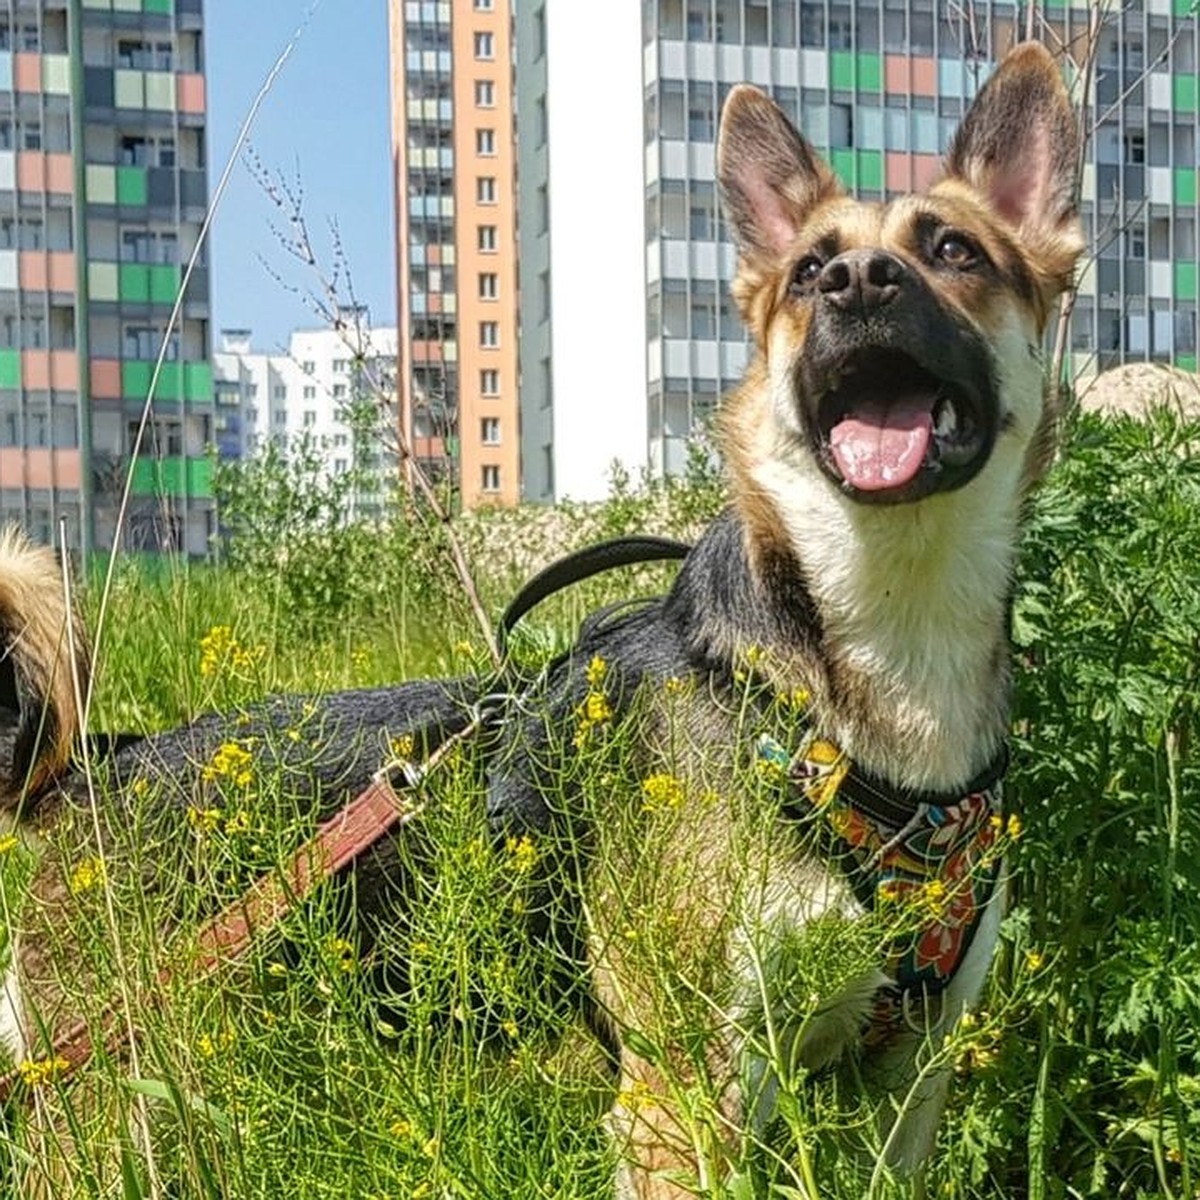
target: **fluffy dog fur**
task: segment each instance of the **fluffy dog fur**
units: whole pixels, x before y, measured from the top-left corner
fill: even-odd
[[[1083,247],[1074,204],[1075,130],[1067,95],[1049,53],[1029,43],[1008,55],[963,120],[940,180],[926,194],[875,205],[850,199],[814,150],[760,91],[741,86],[727,100],[718,153],[719,188],[740,255],[735,294],[756,349],[744,382],[724,405],[721,427],[733,503],[700,539],[667,596],[633,611],[587,623],[575,647],[512,714],[487,770],[487,806],[497,828],[543,830],[586,818],[582,873],[593,994],[619,1058],[620,1085],[609,1122],[623,1152],[614,1188],[619,1200],[675,1200],[723,1177],[745,1132],[770,1122],[775,1081],[758,1047],[769,1036],[805,1069],[851,1059],[872,1087],[904,1100],[901,1117],[880,1131],[890,1162],[910,1169],[930,1151],[946,1092],[945,1071],[916,1073],[916,1058],[980,994],[1003,903],[997,890],[942,1002],[942,1022],[932,1033],[903,1029],[878,1053],[859,1046],[864,1022],[885,979],[883,959],[865,959],[830,990],[795,974],[805,931],[833,928],[848,945],[868,917],[843,874],[804,837],[779,801],[738,790],[748,759],[739,697],[748,653],[756,682],[772,694],[808,696],[806,719],[860,770],[898,789],[956,794],[999,753],[1008,725],[1007,613],[1021,502],[1046,465],[1056,413],[1045,397],[1041,348],[1048,319]],[[35,828],[60,821],[83,792],[69,759],[78,737],[62,651],[68,619],[49,559],[11,536],[0,543],[0,625],[8,651],[0,695],[13,717],[6,794]],[[297,778],[322,815],[366,784],[386,738],[416,729],[431,741],[462,723],[471,680],[348,694],[318,702],[322,752]],[[587,667],[599,655],[613,725],[636,713],[642,770],[668,772],[681,783],[666,837],[639,795],[618,791],[584,816],[549,805],[546,771],[564,751],[597,675]],[[186,729],[113,750],[112,828],[133,779],[154,780],[168,829],[204,791],[198,768],[230,732],[228,720],[211,716]],[[34,886],[40,918],[19,936],[3,1036],[13,1054],[37,1052],[71,1007],[40,942],[65,888],[48,868]],[[369,919],[396,899],[387,846],[359,865],[358,901]],[[629,923],[669,926],[673,951],[669,976],[648,970]],[[252,728],[282,728],[300,701],[279,700],[252,716]],[[692,1080],[710,1084],[714,1111],[698,1120],[681,1098]],[[701,1016],[682,1035],[669,1014],[686,993]]]

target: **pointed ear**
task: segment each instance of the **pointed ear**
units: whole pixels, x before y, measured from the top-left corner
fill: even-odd
[[[1036,241],[1061,230],[1074,221],[1077,210],[1078,131],[1072,105],[1054,58],[1039,42],[1025,42],[1010,51],[975,99],[953,139],[946,162],[946,174],[969,184],[986,199],[996,214],[1028,238]]]
[[[723,108],[717,154],[717,173],[723,209],[740,253],[747,258],[778,257],[791,244],[807,214],[820,202],[843,192],[839,182],[808,141],[792,125],[781,109],[759,89],[741,84],[732,90]]]

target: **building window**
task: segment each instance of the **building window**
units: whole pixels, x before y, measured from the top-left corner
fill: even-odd
[[[307,375],[313,375],[315,372],[315,362],[311,360],[304,360],[301,367],[303,373]]]
[[[20,142],[22,150],[31,151],[37,151],[42,149],[42,128],[40,122],[27,120],[20,123]]]
[[[481,176],[476,179],[476,199],[479,204],[496,204],[496,179],[492,177]]]
[[[495,130],[490,129],[478,129],[476,133],[476,150],[478,155],[485,156],[494,156],[496,152]]]
[[[479,325],[480,346],[484,348],[497,348],[499,344],[499,323],[495,321],[483,321]]]
[[[474,37],[474,59],[485,61],[494,59],[494,35],[489,32],[475,32]]]
[[[273,399],[280,401],[286,401],[287,395],[287,390],[285,385],[276,385],[273,389]]]
[[[500,446],[500,419],[496,417],[484,417],[481,421],[481,441],[483,445],[492,446]]]
[[[474,86],[476,107],[491,108],[495,106],[495,84],[489,80],[477,80]]]
[[[332,370],[334,373],[343,374],[347,372],[349,368],[349,361],[345,359],[334,359],[332,362]]]
[[[493,0],[474,0],[473,6],[475,11],[492,11],[494,6]]]
[[[485,369],[480,372],[480,389],[481,395],[491,397],[498,396],[500,391],[499,378],[499,371],[495,369]]]
[[[538,8],[534,14],[533,21],[534,53],[534,61],[540,60],[544,56],[546,49],[546,21],[544,6]]]
[[[493,225],[479,225],[477,231],[477,239],[478,249],[483,252],[496,252],[498,243],[497,234],[497,227]]]
[[[500,467],[497,465],[489,464],[482,467],[482,488],[484,492],[498,492],[500,489]]]
[[[494,300],[498,299],[498,277],[496,273],[487,272],[479,274],[479,299]]]
[[[347,388],[345,384],[334,384],[332,390],[332,395],[335,400],[340,400],[345,399],[347,392]]]
[[[303,387],[303,399],[308,400],[313,400],[316,396],[316,390],[315,386],[308,385]]]
[[[303,426],[310,429],[316,425],[317,415],[314,410],[306,410],[303,414]]]

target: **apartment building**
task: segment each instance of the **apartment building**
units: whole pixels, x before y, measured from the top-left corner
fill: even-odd
[[[39,541],[64,541],[70,549],[107,550],[116,544],[116,514],[153,369],[207,205],[203,21],[202,0],[15,0],[0,10],[0,522],[18,521]],[[132,503],[120,543],[127,548],[205,553],[215,525],[207,447],[212,435],[213,399],[209,354],[207,261],[202,253],[193,272],[155,391],[155,404],[132,481]]]
[[[353,475],[353,484],[347,495],[347,517],[376,517],[383,512],[398,470],[396,385],[397,329],[370,327],[363,314],[349,316],[345,332],[328,328],[293,330],[286,351],[271,353],[255,350],[249,329],[222,329],[219,350],[213,354],[215,401],[215,444],[221,459],[249,459],[271,445],[293,454],[303,447],[316,456],[326,477]]]
[[[930,183],[961,115],[1002,54],[1026,33],[1030,5],[994,0],[979,3],[909,0],[649,0],[612,5],[603,22],[582,22],[571,0],[538,0],[518,7],[516,36],[520,126],[523,447],[525,496],[540,499],[601,494],[612,458],[659,472],[679,471],[686,461],[688,437],[740,375],[748,350],[729,292],[735,254],[722,226],[714,183],[714,149],[720,107],[733,84],[747,79],[770,91],[859,197],[881,199]],[[1098,20],[1099,50],[1085,102],[1089,141],[1081,194],[1091,246],[1070,331],[1071,367],[1084,374],[1130,361],[1162,361],[1195,371],[1197,363],[1197,17],[1191,0],[1135,0],[1112,6],[1061,0],[1034,6],[1034,32],[1050,45],[1082,55],[1091,21]],[[636,282],[626,255],[632,238],[639,257]],[[629,126],[634,105],[641,111],[635,150]]]
[[[515,203],[511,0],[389,0],[399,348],[399,429],[421,466],[434,477],[451,481],[464,506],[515,503],[519,493]]]

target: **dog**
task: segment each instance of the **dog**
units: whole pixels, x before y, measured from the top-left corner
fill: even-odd
[[[998,935],[1004,892],[997,865],[1009,689],[1007,617],[1023,499],[1050,463],[1057,410],[1044,376],[1043,335],[1083,247],[1075,195],[1078,141],[1069,98],[1051,54],[1031,42],[1010,51],[963,117],[939,180],[924,193],[880,204],[855,201],[777,106],[752,86],[735,87],[723,110],[717,157],[720,197],[739,255],[734,295],[754,344],[744,382],[724,402],[718,431],[732,491],[729,507],[704,533],[662,599],[587,620],[574,646],[497,718],[502,729],[483,771],[488,814],[497,830],[546,837],[570,825],[596,1023],[616,1057],[618,1080],[608,1123],[619,1155],[612,1188],[618,1200],[676,1200],[729,1180],[749,1143],[768,1136],[781,1094],[807,1073],[843,1069],[881,1102],[877,1155],[892,1167],[912,1172],[931,1151],[948,1088],[943,1035],[979,997]],[[71,757],[81,742],[66,647],[84,645],[46,557],[12,537],[0,547],[0,631],[8,648],[0,695],[11,714],[6,805],[36,834],[84,803]],[[427,745],[462,725],[478,682],[458,679],[308,701],[330,733],[301,783],[323,815],[368,781],[384,740],[417,729]],[[0,1035],[14,1057],[40,1054],[72,1003],[40,944],[68,887],[49,867],[34,882],[41,925],[18,936],[0,1015]],[[202,765],[229,734],[230,718],[212,715],[178,732],[107,748],[115,805],[141,780],[152,779],[168,821],[203,801]],[[387,848],[362,864],[356,902],[370,914],[397,900]],[[580,804],[563,807],[548,773],[569,756],[601,764],[580,774]],[[249,716],[254,728],[283,728],[302,701],[284,698]],[[622,729],[633,742],[634,774],[612,768],[602,751]],[[879,916],[895,893],[928,903],[899,903],[899,924]]]

